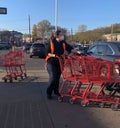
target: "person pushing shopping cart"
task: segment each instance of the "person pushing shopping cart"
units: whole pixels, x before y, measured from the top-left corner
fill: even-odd
[[[48,100],[49,99],[52,99],[52,93],[54,92],[55,95],[59,97],[60,96],[59,89],[59,82],[61,74],[61,72],[58,56],[62,56],[64,58],[66,54],[66,51],[71,52],[77,54],[81,54],[81,52],[74,49],[68,44],[66,42],[64,38],[65,37],[62,31],[59,30],[57,31],[53,34],[52,35],[50,39],[49,44],[47,50],[47,58],[46,56],[47,69],[49,76],[49,78],[48,87],[46,91]]]

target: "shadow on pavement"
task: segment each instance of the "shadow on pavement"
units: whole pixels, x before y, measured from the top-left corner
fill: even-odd
[[[104,115],[105,111],[110,111],[105,109],[102,112],[102,109],[98,108],[81,108],[79,104],[71,105],[67,102],[61,103],[58,102],[56,97],[52,100],[48,100],[47,101],[45,91],[46,93],[47,83],[45,82],[39,82],[39,78],[40,77],[33,77],[31,76],[24,80],[25,81],[10,83],[5,83],[1,82],[0,85],[0,128],[91,128],[89,127],[96,128],[112,128],[110,123],[105,125],[104,118],[104,117],[101,113],[103,112]],[[40,78],[44,81],[47,81],[42,78]]]

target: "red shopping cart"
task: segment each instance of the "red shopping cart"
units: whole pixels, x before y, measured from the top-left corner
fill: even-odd
[[[73,97],[73,95],[75,95],[81,87],[81,84],[83,81],[86,82],[88,81],[88,78],[86,74],[85,64],[83,60],[84,60],[84,57],[78,56],[69,56],[63,61],[60,57],[59,59],[60,65],[62,72],[63,80],[64,78],[62,85],[60,89],[61,97],[59,97],[59,101],[62,101],[64,97]],[[70,103],[73,103],[73,101],[74,100],[70,99]],[[83,97],[82,95],[83,93],[80,94],[81,98]],[[81,81],[79,80],[80,78],[81,80]]]
[[[119,92],[120,88],[119,87],[116,91],[115,89],[117,85],[118,88],[120,81],[120,79],[119,74],[118,74],[116,74],[115,69],[117,66],[117,73],[118,73],[118,71],[120,66],[118,62],[117,63],[117,64],[106,60],[98,59],[94,57],[88,56],[69,56],[64,62],[59,59],[62,71],[62,75],[64,79],[64,81],[60,89],[61,97],[59,97],[59,101],[63,101],[63,97],[70,97],[70,103],[73,104],[76,99],[80,99],[81,101],[81,105],[84,106],[88,105],[91,102],[99,103],[100,106],[103,106],[105,104],[109,104],[111,105],[113,109],[118,108],[118,106],[120,103],[120,98],[115,96],[115,92]],[[111,90],[108,95],[105,92],[105,88],[106,90],[109,86]],[[97,86],[98,91],[97,92],[94,88]],[[114,87],[114,88],[111,87],[115,86]]]
[[[1,79],[5,80],[3,81],[6,82],[9,80],[11,82],[13,82],[13,79],[17,80],[18,77],[21,77],[22,80],[24,76],[26,77],[27,75],[25,66],[26,54],[24,51],[20,50],[16,50],[12,52],[11,50],[9,53],[8,53],[2,56],[4,57],[0,58],[2,59],[2,66],[4,66],[6,71],[6,75]]]
[[[120,81],[120,79],[114,75],[114,63],[111,62],[106,60],[98,59],[97,59],[86,57],[86,59],[84,60],[86,64],[85,67],[86,65],[87,74],[86,74],[88,77],[88,82],[90,83],[88,87],[86,92],[85,93],[81,103],[84,107],[85,106],[91,102],[91,101],[94,102],[99,103],[100,106],[104,106],[102,105],[107,104],[112,105],[112,108],[114,108],[120,104],[120,99],[114,95],[112,95],[110,94],[111,92],[109,94],[105,94],[105,89],[108,85],[108,83],[114,83],[114,85],[118,84]],[[79,98],[79,95],[80,91],[78,94],[72,97],[73,99],[75,98]],[[97,91],[93,89],[97,86]],[[92,68],[87,68],[90,67]],[[113,89],[112,91],[114,91]]]

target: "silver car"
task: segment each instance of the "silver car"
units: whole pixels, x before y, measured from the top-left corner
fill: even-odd
[[[114,60],[119,58],[120,60],[120,42],[99,42],[95,43],[89,47],[88,51],[87,49],[87,54],[88,54],[95,57],[111,61],[115,61]]]

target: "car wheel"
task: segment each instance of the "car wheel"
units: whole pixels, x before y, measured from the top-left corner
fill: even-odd
[[[30,59],[31,58],[34,56],[30,55]]]

